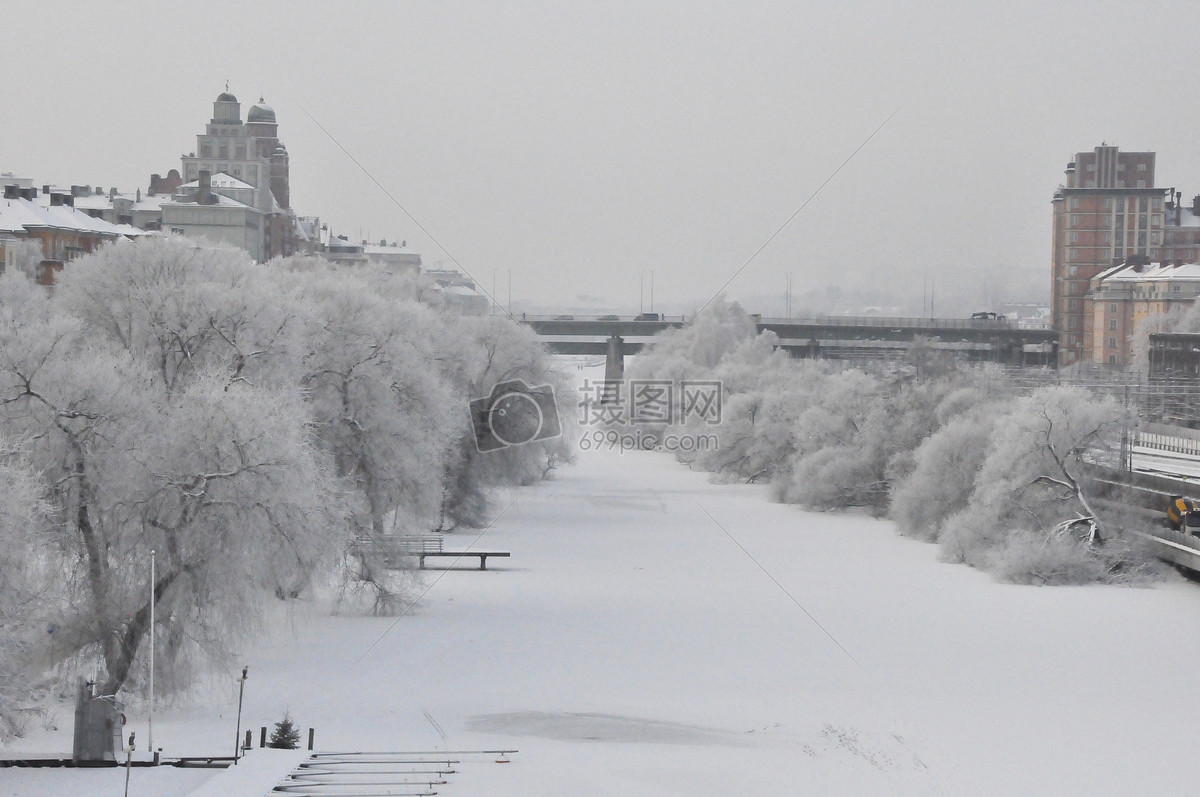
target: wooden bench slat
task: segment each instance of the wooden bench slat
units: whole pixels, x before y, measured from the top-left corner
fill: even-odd
[[[351,546],[351,551],[359,554],[371,552],[382,554],[387,566],[393,566],[395,557],[403,555],[418,557],[419,569],[425,569],[425,557],[477,557],[481,563],[479,569],[486,570],[487,557],[510,557],[512,553],[503,551],[486,551],[470,550],[450,551],[444,550],[444,538],[439,535],[381,535],[374,537],[358,537]]]

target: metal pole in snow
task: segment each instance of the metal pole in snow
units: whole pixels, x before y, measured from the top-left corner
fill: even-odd
[[[235,750],[234,763],[237,763],[239,756],[239,751],[241,744],[240,723],[243,701],[244,689],[244,685],[248,675],[248,666],[244,666],[242,676],[239,680],[240,684],[239,691],[239,703],[236,728],[235,733]]]
[[[153,753],[153,717],[155,690],[155,623],[156,583],[155,550],[151,550],[151,584],[150,607],[150,654],[149,687],[148,749]]]

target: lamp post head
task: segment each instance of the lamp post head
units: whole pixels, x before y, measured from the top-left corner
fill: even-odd
[[[241,680],[245,681],[248,677],[248,666],[244,666],[243,669]]]

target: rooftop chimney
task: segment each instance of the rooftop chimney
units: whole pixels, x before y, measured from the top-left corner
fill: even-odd
[[[4,185],[4,199],[19,199],[20,195],[19,186],[15,185]]]
[[[197,198],[197,203],[202,205],[215,204],[219,201],[212,193],[211,184],[211,172],[207,170],[200,170],[199,175],[199,186]]]

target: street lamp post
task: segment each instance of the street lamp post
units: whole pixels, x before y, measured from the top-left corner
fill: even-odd
[[[239,758],[239,752],[241,743],[240,734],[240,722],[243,704],[244,688],[245,682],[248,677],[248,666],[244,666],[241,678],[239,680],[240,685],[239,690],[239,702],[237,720],[235,735],[235,748],[234,763],[236,764]]]
[[[155,624],[156,584],[155,550],[151,550],[150,619],[150,649],[149,672],[149,707],[148,730],[148,749],[152,755],[154,750],[153,741],[153,716],[155,692]]]
[[[650,312],[654,311],[654,270],[643,269],[640,274],[639,289],[639,313],[644,313],[646,309],[644,301],[645,287],[645,277],[648,272],[650,276],[649,307]]]

